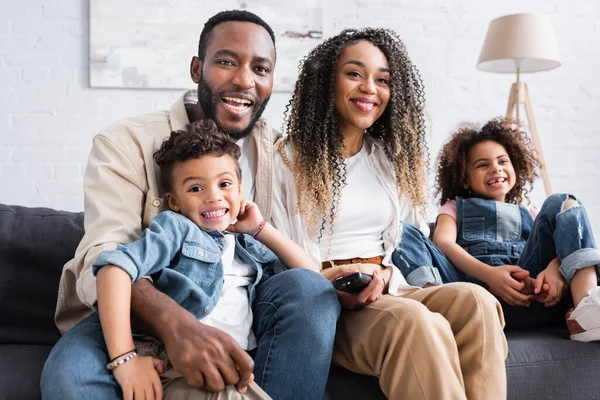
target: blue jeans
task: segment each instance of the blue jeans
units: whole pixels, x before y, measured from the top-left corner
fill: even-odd
[[[253,305],[254,329],[258,342],[254,372],[256,381],[273,399],[322,399],[328,377],[337,320],[340,312],[340,306],[331,282],[311,271],[294,269],[279,273],[259,283]],[[63,336],[52,350],[42,372],[41,389],[43,399],[121,399],[122,395],[120,387],[112,375],[105,367],[108,357],[98,315],[94,313],[82,321]]]
[[[578,204],[563,211],[563,205],[570,195],[566,194],[553,194],[547,198],[535,220],[528,239],[522,252],[515,261],[517,265],[530,272],[530,276],[535,278],[557,256],[561,263],[560,270],[568,284],[578,269],[600,264],[600,253],[596,248],[590,224],[585,210],[578,200]],[[435,285],[451,282],[470,282],[481,283],[457,269],[435,245],[418,228],[404,223],[401,241],[392,256],[392,261],[400,270],[406,278],[409,284],[421,287],[428,283]],[[505,315],[508,328],[549,325],[562,318],[571,301],[566,295],[558,306],[553,308],[545,308],[542,303],[533,302],[529,308],[512,306],[505,303],[500,299]],[[503,254],[500,259],[506,258]]]

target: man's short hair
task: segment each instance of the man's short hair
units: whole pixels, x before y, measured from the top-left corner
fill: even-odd
[[[233,141],[231,137],[221,131],[212,120],[199,120],[186,125],[185,129],[173,131],[168,139],[163,142],[159,150],[154,153],[154,158],[160,169],[160,180],[165,191],[172,191],[172,172],[174,165],[178,162],[184,162],[191,159],[197,159],[203,156],[210,155],[220,157],[226,155],[231,156],[235,162],[237,177],[241,182],[242,176],[241,169],[239,163],[239,159],[241,151],[238,145]]]
[[[205,24],[203,29],[200,35],[198,49],[198,56],[200,60],[204,61],[207,46],[214,28],[217,25],[224,22],[234,21],[249,22],[262,26],[269,34],[273,42],[273,46],[275,47],[275,36],[271,27],[262,19],[255,14],[242,10],[229,10],[220,12],[211,17]]]

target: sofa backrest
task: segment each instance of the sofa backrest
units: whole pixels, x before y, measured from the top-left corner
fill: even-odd
[[[54,323],[54,315],[61,272],[65,263],[72,258],[84,232],[83,225],[83,213],[65,212],[47,208],[32,208],[17,206],[0,205],[0,343],[37,344],[53,345],[61,336]]]

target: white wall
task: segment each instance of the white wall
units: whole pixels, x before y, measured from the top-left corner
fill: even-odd
[[[600,72],[600,3],[596,0],[527,0],[463,0],[324,0],[324,28],[326,37],[346,27],[376,26],[394,28],[405,41],[413,61],[419,67],[425,86],[432,129],[431,148],[434,156],[451,130],[461,121],[482,122],[505,113],[509,88],[515,76],[480,72],[475,66],[489,21],[497,16],[522,12],[542,12],[552,15],[562,57],[562,66],[552,71],[522,76],[528,85],[554,191],[570,191],[579,195],[586,204],[597,235],[600,230]],[[46,206],[69,210],[83,210],[82,175],[93,135],[104,126],[123,117],[168,108],[179,95],[177,91],[88,88],[88,5],[86,0],[1,0],[0,31],[0,202],[32,206]],[[265,115],[279,127],[289,93],[274,93]],[[544,197],[542,181],[538,181],[533,198],[538,204]]]

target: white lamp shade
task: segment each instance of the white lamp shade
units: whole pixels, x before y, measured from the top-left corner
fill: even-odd
[[[503,73],[515,73],[518,67],[521,73],[542,71],[552,69],[561,65],[557,42],[554,33],[552,22],[549,16],[540,14],[516,14],[497,18],[491,21],[479,59],[477,67],[483,71]]]

